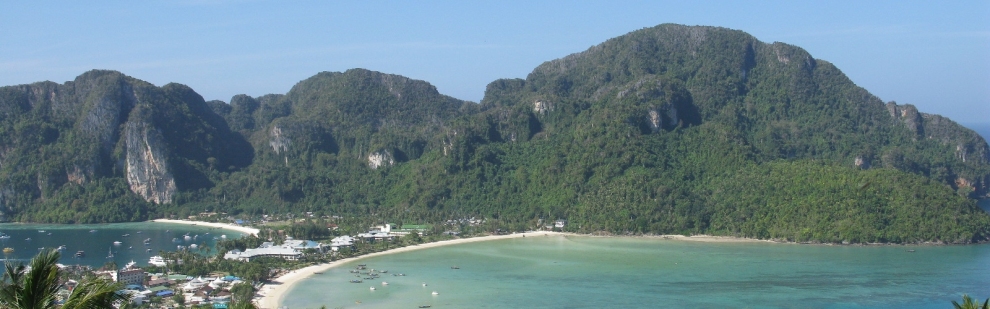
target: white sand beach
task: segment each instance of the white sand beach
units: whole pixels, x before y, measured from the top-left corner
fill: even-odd
[[[231,230],[239,232],[253,235],[257,235],[259,231],[258,229],[231,224],[197,221],[183,220],[161,219],[154,219],[156,220],[151,220],[152,222],[169,223],[205,226]]]
[[[366,258],[378,256],[451,245],[477,242],[501,239],[542,236],[546,235],[561,236],[559,235],[574,236],[578,236],[578,234],[555,232],[534,231],[534,232],[519,233],[506,235],[497,235],[457,239],[428,243],[405,247],[339,260],[324,264],[311,266],[304,268],[295,270],[272,280],[272,283],[265,285],[258,293],[261,297],[255,300],[260,308],[274,309],[278,308],[279,304],[284,296],[293,286],[301,280],[311,276],[317,272],[321,272],[341,265],[349,262]]]

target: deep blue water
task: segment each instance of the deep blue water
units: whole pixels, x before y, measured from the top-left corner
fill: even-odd
[[[241,233],[230,230],[212,229],[208,227],[176,224],[145,222],[130,223],[82,225],[29,224],[8,223],[0,225],[0,232],[10,235],[10,239],[0,240],[0,247],[15,249],[12,253],[3,254],[4,260],[27,262],[43,248],[57,248],[64,245],[60,262],[69,265],[77,264],[98,267],[112,260],[120,267],[133,260],[144,267],[151,256],[159,255],[161,251],[176,251],[178,246],[188,246],[195,243],[202,249],[207,247],[213,248],[216,242],[215,238],[225,234],[232,238],[242,237]],[[77,251],[85,251],[85,257],[74,257]],[[149,244],[145,245],[143,240],[151,238]],[[183,236],[187,234],[191,237],[187,241]],[[120,241],[120,245],[115,245],[114,241]],[[107,257],[113,252],[113,258]]]

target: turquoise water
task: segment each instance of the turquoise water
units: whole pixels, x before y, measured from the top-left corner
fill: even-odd
[[[224,235],[233,238],[241,237],[242,233],[230,230],[214,229],[202,226],[147,222],[77,225],[35,224],[18,224],[14,223],[0,224],[0,232],[10,235],[10,239],[0,240],[0,247],[15,249],[13,253],[3,254],[4,261],[26,262],[39,252],[39,248],[56,248],[65,245],[60,262],[64,264],[75,264],[99,267],[112,260],[121,267],[132,260],[144,267],[151,256],[159,255],[159,251],[176,251],[178,246],[188,246],[192,244],[203,245],[213,248],[216,241],[212,238]],[[74,256],[77,251],[84,251],[86,256],[79,258]],[[144,240],[150,238],[149,246],[144,244]],[[121,245],[114,245],[113,241],[120,241]],[[189,241],[184,238],[184,234],[189,234]],[[108,258],[110,251],[115,257]]]
[[[644,238],[599,238],[579,237],[529,237],[449,246],[365,259],[326,271],[296,285],[283,300],[283,305],[292,309],[325,306],[329,308],[415,308],[420,305],[430,305],[434,308],[629,308],[633,307],[710,308],[947,308],[964,293],[984,298],[990,297],[990,246],[836,246],[759,243],[706,243]],[[380,279],[356,284],[347,282],[355,277],[349,271],[359,264],[367,264],[369,268],[390,270]],[[405,273],[404,277],[390,276],[396,273]]]

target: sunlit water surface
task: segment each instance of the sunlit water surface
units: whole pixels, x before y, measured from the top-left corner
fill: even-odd
[[[760,243],[707,243],[645,238],[548,237],[543,236],[463,244],[364,259],[329,270],[301,282],[288,293],[282,304],[290,308],[317,308],[324,304],[329,308],[414,308],[423,305],[441,308],[752,308],[947,308],[964,293],[985,298],[990,296],[990,245],[950,246],[841,246]],[[390,271],[379,279],[350,283],[356,276],[349,272],[358,264]]]

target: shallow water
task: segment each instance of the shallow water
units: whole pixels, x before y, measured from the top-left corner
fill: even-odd
[[[120,267],[133,260],[140,266],[146,266],[149,258],[156,255],[161,251],[176,251],[178,246],[188,246],[192,244],[214,248],[216,241],[212,238],[224,235],[234,238],[240,237],[244,234],[232,230],[212,229],[208,227],[178,224],[147,222],[128,223],[73,225],[43,224],[22,224],[12,223],[0,224],[0,231],[12,237],[0,241],[0,247],[15,249],[12,253],[3,254],[4,260],[26,262],[38,253],[40,248],[57,248],[64,245],[60,263],[86,265],[98,267],[112,260]],[[85,257],[75,257],[76,251],[85,251]],[[149,244],[145,245],[143,240],[151,238]],[[115,245],[113,241],[121,241],[120,245]],[[114,258],[107,258],[112,251]],[[188,232],[190,239],[183,238]]]
[[[984,298],[990,297],[990,246],[836,246],[757,243],[706,243],[644,238],[599,238],[579,237],[531,237],[455,245],[365,259],[332,269],[297,284],[283,300],[283,305],[292,308],[317,308],[324,304],[329,308],[415,308],[420,305],[430,305],[434,308],[573,308],[686,307],[771,308],[947,308],[964,293]],[[390,270],[380,279],[356,284],[347,282],[355,277],[349,271],[359,264],[368,264],[369,268]],[[393,277],[394,273],[406,273],[406,277]]]

